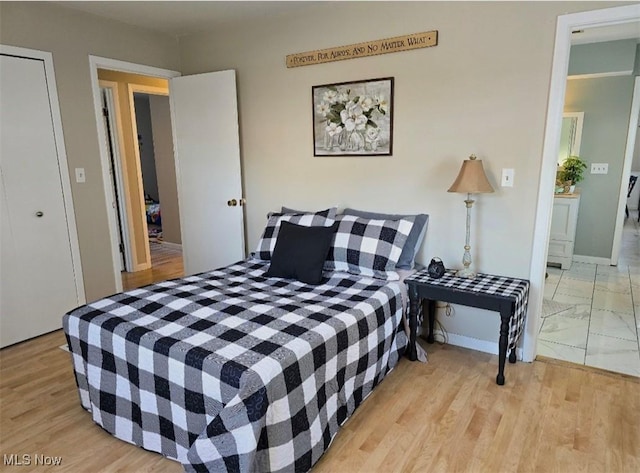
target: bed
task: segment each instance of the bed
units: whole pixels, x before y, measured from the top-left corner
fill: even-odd
[[[377,259],[360,244],[359,261],[364,268],[346,272],[341,266],[355,263],[341,260],[340,228],[346,225],[350,236],[359,217],[337,224],[335,216],[312,214],[299,218],[294,213],[272,215],[253,257],[221,269],[155,284],[108,297],[66,313],[63,320],[82,406],[91,413],[93,421],[118,438],[179,461],[187,471],[308,471],[318,461],[343,423],[394,367],[408,344],[403,325],[403,282],[394,276],[383,278],[366,261]],[[304,231],[305,226],[332,236],[320,264],[319,280],[307,281],[302,273],[297,278],[274,276],[286,230]],[[396,257],[384,262],[386,269],[396,264],[409,230],[396,221],[395,240],[389,246]],[[309,253],[308,237],[302,247],[305,259]]]

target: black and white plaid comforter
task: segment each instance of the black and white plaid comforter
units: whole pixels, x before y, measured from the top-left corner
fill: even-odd
[[[64,316],[64,329],[69,343],[82,406],[92,413],[93,420],[116,437],[180,461],[187,471],[307,471],[319,459],[342,424],[397,362],[407,343],[401,324],[402,303],[399,283],[334,272],[319,287],[263,275],[269,264],[250,260],[215,271],[161,283],[118,294],[81,307]]]

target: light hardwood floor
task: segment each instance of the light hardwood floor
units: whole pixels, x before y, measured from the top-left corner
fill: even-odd
[[[495,356],[451,346],[426,345],[430,363],[423,364],[403,359],[344,426],[313,472],[528,472],[640,472],[640,379],[550,360],[506,365],[506,386],[496,386],[497,360]],[[69,354],[58,347],[65,343],[63,332],[59,331],[0,351],[0,453],[60,456],[63,464],[58,467],[3,467],[1,471],[138,472],[177,472],[182,470],[178,463],[116,439],[92,422],[91,415],[80,407]]]
[[[182,254],[181,250],[166,245],[166,244],[150,241],[150,251],[152,266],[150,269],[134,272],[122,272],[123,289],[127,290],[144,286],[160,281],[181,277],[184,275],[184,270]]]

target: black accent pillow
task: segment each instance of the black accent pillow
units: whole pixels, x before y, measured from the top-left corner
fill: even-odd
[[[309,284],[318,285],[322,280],[322,272],[337,225],[337,223],[329,227],[321,226],[314,226],[310,227],[294,224],[287,221],[282,221],[273,253],[271,257],[271,264],[265,276],[293,279]]]

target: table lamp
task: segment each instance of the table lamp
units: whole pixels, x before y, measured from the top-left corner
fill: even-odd
[[[466,193],[468,198],[464,201],[466,205],[466,237],[465,250],[462,261],[464,268],[456,273],[457,277],[473,278],[477,275],[470,267],[472,260],[470,252],[470,210],[474,202],[471,198],[471,194],[480,193],[490,193],[494,191],[486,176],[483,167],[482,160],[477,160],[476,156],[472,154],[468,159],[464,161],[457,178],[447,192]]]

